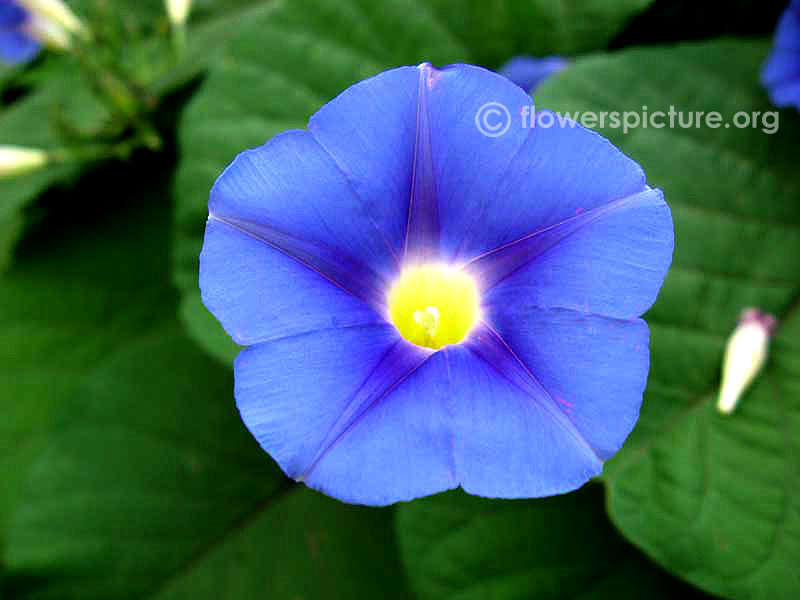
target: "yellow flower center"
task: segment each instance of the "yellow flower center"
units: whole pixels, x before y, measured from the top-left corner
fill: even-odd
[[[440,265],[429,264],[406,268],[389,291],[388,302],[390,320],[405,340],[415,345],[438,350],[444,346],[461,343],[479,319],[479,305],[477,288],[472,278],[465,272]]]

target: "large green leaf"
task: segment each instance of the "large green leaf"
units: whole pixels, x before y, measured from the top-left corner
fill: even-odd
[[[676,244],[674,263],[658,301],[646,317],[651,327],[651,372],[640,421],[623,450],[607,465],[604,475],[612,519],[625,535],[670,570],[713,593],[735,598],[792,598],[800,596],[800,360],[797,317],[790,317],[800,289],[800,172],[797,167],[800,120],[794,110],[780,113],[780,131],[770,135],[758,128],[637,128],[627,133],[607,127],[603,132],[644,166],[652,185],[663,188],[675,218]],[[665,111],[719,111],[728,125],[737,111],[774,111],[758,83],[759,67],[769,46],[763,42],[721,41],[663,49],[632,50],[582,61],[541,89],[537,104],[560,111]],[[742,309],[753,305],[774,313],[785,321],[765,374],[731,417],[718,414],[714,409],[724,344]]]
[[[403,556],[413,585],[421,598],[436,600],[519,600],[606,599],[664,599],[693,597],[691,588],[670,576],[648,561],[614,531],[602,508],[602,493],[598,486],[590,485],[574,493],[554,498],[521,501],[500,501],[468,496],[461,492],[450,492],[402,506],[398,510],[397,528]]]
[[[456,62],[478,62],[494,67],[515,53],[567,53],[602,47],[632,14],[649,4],[649,0],[572,2],[566,1],[391,0],[378,3],[368,0],[292,0],[260,15],[253,14],[250,23],[228,46],[187,109],[180,131],[183,160],[177,176],[177,243],[175,253],[176,281],[184,294],[181,312],[193,338],[227,363],[238,350],[202,306],[197,285],[197,263],[207,211],[208,193],[215,179],[239,152],[262,144],[282,130],[304,127],[309,115],[352,83],[390,67],[427,61],[440,65]]]
[[[4,479],[0,491],[0,549],[4,542],[8,515],[19,499],[21,485],[31,461],[42,448],[53,409],[67,399],[103,357],[172,311],[175,296],[168,283],[165,257],[168,247],[169,205],[137,202],[137,207],[130,206],[131,198],[115,194],[113,201],[116,207],[128,205],[127,211],[115,219],[107,218],[111,182],[120,179],[118,167],[99,180],[95,177],[69,190],[50,196],[51,214],[44,227],[33,232],[20,251],[16,265],[0,279],[0,395],[3,405],[3,417],[0,421],[0,470]],[[154,193],[160,181],[163,190],[165,176],[148,167],[145,171],[154,183],[137,191]]]

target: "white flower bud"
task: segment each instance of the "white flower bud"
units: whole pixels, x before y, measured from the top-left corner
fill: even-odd
[[[18,0],[18,2],[36,18],[49,22],[52,27],[59,27],[71,33],[82,35],[86,33],[86,28],[84,24],[71,10],[62,0]]]
[[[69,32],[59,25],[47,19],[36,16],[32,16],[26,25],[27,34],[44,44],[51,47],[63,50],[68,50],[71,46],[71,37]]]
[[[742,314],[737,327],[729,339],[726,348],[723,366],[722,381],[717,406],[718,410],[724,414],[732,413],[741,397],[762,369],[766,361],[769,342],[777,322],[774,317],[754,309],[746,309]]]
[[[181,26],[186,22],[191,6],[191,0],[165,0],[166,9],[170,22],[174,25]]]
[[[46,152],[38,149],[26,148],[14,146],[4,146],[0,145],[0,178],[10,177],[25,174],[43,167],[48,163],[48,156]]]

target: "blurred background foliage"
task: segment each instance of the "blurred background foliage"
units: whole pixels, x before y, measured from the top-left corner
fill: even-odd
[[[709,597],[767,599],[800,598],[800,318],[800,171],[796,168],[800,119],[794,110],[781,111],[779,132],[769,135],[758,129],[609,129],[600,131],[643,166],[652,185],[663,188],[676,220],[676,259],[658,302],[647,316],[652,332],[652,367],[640,422],[623,450],[607,465],[601,480],[567,496],[527,501],[490,501],[451,492],[386,509],[344,505],[288,481],[245,431],[233,404],[231,361],[237,350],[200,303],[196,271],[211,184],[237,153],[289,128],[302,128],[312,112],[356,80],[403,64],[469,62],[493,69],[517,54],[571,56],[575,62],[536,92],[536,106],[558,111],[641,110],[720,111],[726,119],[738,111],[773,111],[757,80],[783,1],[539,0],[196,0],[181,48],[174,45],[162,2],[155,0],[80,0],[69,4],[96,31],[96,63],[128,83],[137,109],[120,116],[69,56],[47,53],[28,66],[0,70],[0,143],[61,150],[66,158],[35,173],[0,181],[0,595],[8,599],[263,598],[575,599]],[[765,373],[730,418],[716,414],[714,403],[725,340],[742,308],[753,305],[774,313],[782,321]]]

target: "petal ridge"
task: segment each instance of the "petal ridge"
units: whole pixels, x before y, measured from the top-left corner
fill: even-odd
[[[416,349],[403,340],[399,339],[386,350],[375,366],[352,396],[345,410],[331,427],[323,440],[310,463],[296,480],[305,483],[319,463],[353,428],[357,426],[367,412],[390,395],[400,385],[424,365],[434,353]],[[371,389],[371,384],[377,385],[377,389]],[[400,373],[393,375],[399,369]]]
[[[400,259],[385,232],[379,226],[373,215],[366,209],[368,204],[362,194],[356,188],[346,170],[334,154],[323,142],[316,133],[309,122],[308,132],[311,137],[328,157],[346,182],[347,186],[365,209],[365,213],[368,217],[370,222],[383,241],[387,249],[394,259],[399,269]]]
[[[599,470],[604,461],[571,419],[558,405],[553,396],[542,384],[531,369],[514,351],[498,332],[486,323],[482,323],[474,338],[467,345],[470,351],[482,360],[510,383],[519,389],[529,398],[540,405],[546,412],[552,416],[557,424],[573,438]],[[541,391],[549,401],[548,405],[538,401],[537,395],[530,391],[531,386],[535,389]]]
[[[620,209],[626,208],[641,198],[643,194],[650,192],[661,193],[649,186],[640,192],[608,203],[533,232],[482,254],[470,260],[464,267],[477,276],[490,288],[496,285],[537,258],[551,250],[561,242],[595,221]],[[538,248],[534,245],[538,238],[550,233],[551,238]]]
[[[434,174],[431,135],[430,115],[428,109],[428,93],[438,77],[438,72],[427,62],[419,66],[415,144],[413,157],[411,193],[409,199],[408,206],[404,254],[407,261],[410,257],[412,261],[424,261],[435,257],[438,250],[440,233],[439,209]]]
[[[336,253],[331,249],[323,248],[318,244],[298,239],[277,229],[247,221],[209,213],[209,220],[215,220],[271,247],[319,275],[338,288],[358,298],[367,302],[374,307],[382,306],[381,286],[371,282],[361,288],[346,285],[341,282],[349,279],[343,276],[348,272],[347,268],[338,268],[333,257]],[[369,269],[358,260],[355,268]]]

